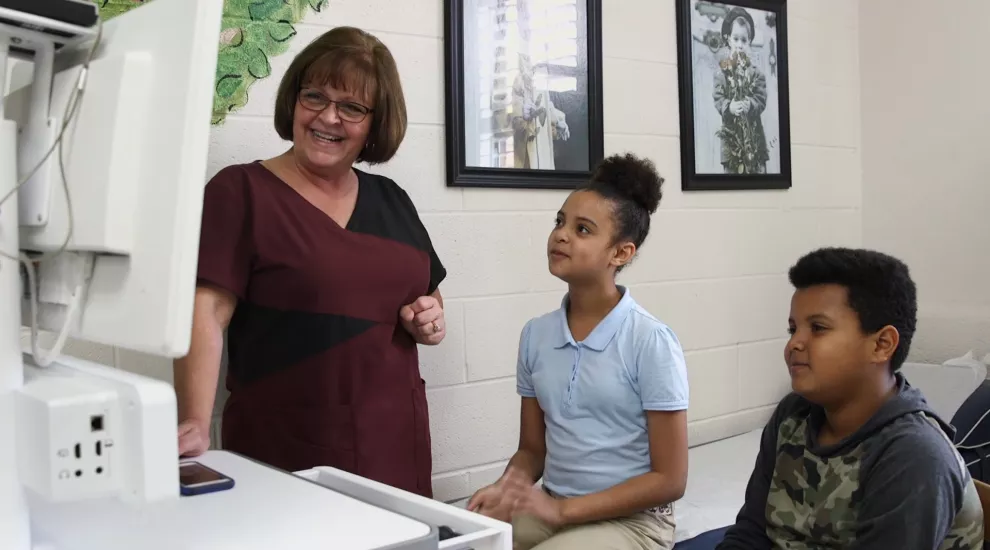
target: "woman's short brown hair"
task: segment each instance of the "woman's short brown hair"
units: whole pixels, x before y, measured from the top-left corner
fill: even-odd
[[[327,85],[356,94],[362,94],[372,99],[372,122],[368,140],[357,161],[373,164],[386,162],[394,156],[404,137],[407,126],[407,112],[399,75],[395,61],[387,47],[371,34],[353,27],[337,27],[320,36],[308,45],[295,57],[281,80],[276,99],[274,125],[279,136],[286,140],[293,140],[293,119],[299,92],[306,85],[320,86]]]

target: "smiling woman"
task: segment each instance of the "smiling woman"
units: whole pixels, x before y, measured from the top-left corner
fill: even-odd
[[[407,193],[392,180],[354,169],[354,162],[381,163],[395,156],[406,132],[406,106],[392,53],[375,37],[356,28],[338,27],[316,39],[298,54],[283,77],[277,97],[274,124],[279,135],[293,145],[278,157],[225,168],[207,184],[204,202],[198,286],[190,354],[175,364],[175,381],[179,404],[181,454],[197,455],[209,446],[208,431],[225,329],[228,336],[230,397],[223,412],[223,447],[290,471],[330,465],[422,495],[431,496],[431,450],[425,386],[419,374],[417,344],[437,345],[447,333],[439,285],[447,274]]]

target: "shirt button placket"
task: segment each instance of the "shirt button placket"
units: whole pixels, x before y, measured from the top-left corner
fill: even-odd
[[[582,349],[580,345],[574,347],[573,362],[571,372],[568,382],[567,394],[565,406],[567,409],[571,409],[573,396],[576,388],[576,382],[581,361]]]

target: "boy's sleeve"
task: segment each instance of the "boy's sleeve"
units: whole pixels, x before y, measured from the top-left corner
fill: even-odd
[[[523,328],[519,341],[517,364],[517,393],[522,397],[527,397],[532,398],[536,397],[535,391],[532,380],[532,367],[529,360],[529,337],[532,321],[529,321]]]
[[[872,462],[857,493],[863,495],[859,516],[859,534],[848,550],[861,550],[879,548],[894,548],[906,550],[929,550],[941,548],[962,506],[969,479],[948,442],[932,427],[909,424],[885,443],[875,456],[868,459]],[[974,518],[981,524],[972,526],[975,533],[982,524],[982,518]],[[972,548],[970,544],[959,548]]]
[[[656,327],[649,336],[637,360],[637,375],[643,409],[655,411],[676,411],[688,409],[689,389],[686,365],[682,348],[675,334],[667,327]]]
[[[790,409],[793,395],[783,399],[763,430],[760,446],[755,465],[746,489],[744,503],[737,516],[735,524],[728,529],[721,543],[717,546],[715,550],[759,550],[772,548],[772,542],[766,534],[766,521],[765,517],[768,495],[776,463],[777,434],[780,423]]]

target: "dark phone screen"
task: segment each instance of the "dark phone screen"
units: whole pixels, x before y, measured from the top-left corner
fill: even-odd
[[[180,483],[186,486],[190,486],[219,481],[227,479],[226,477],[198,463],[185,463],[180,465]]]

